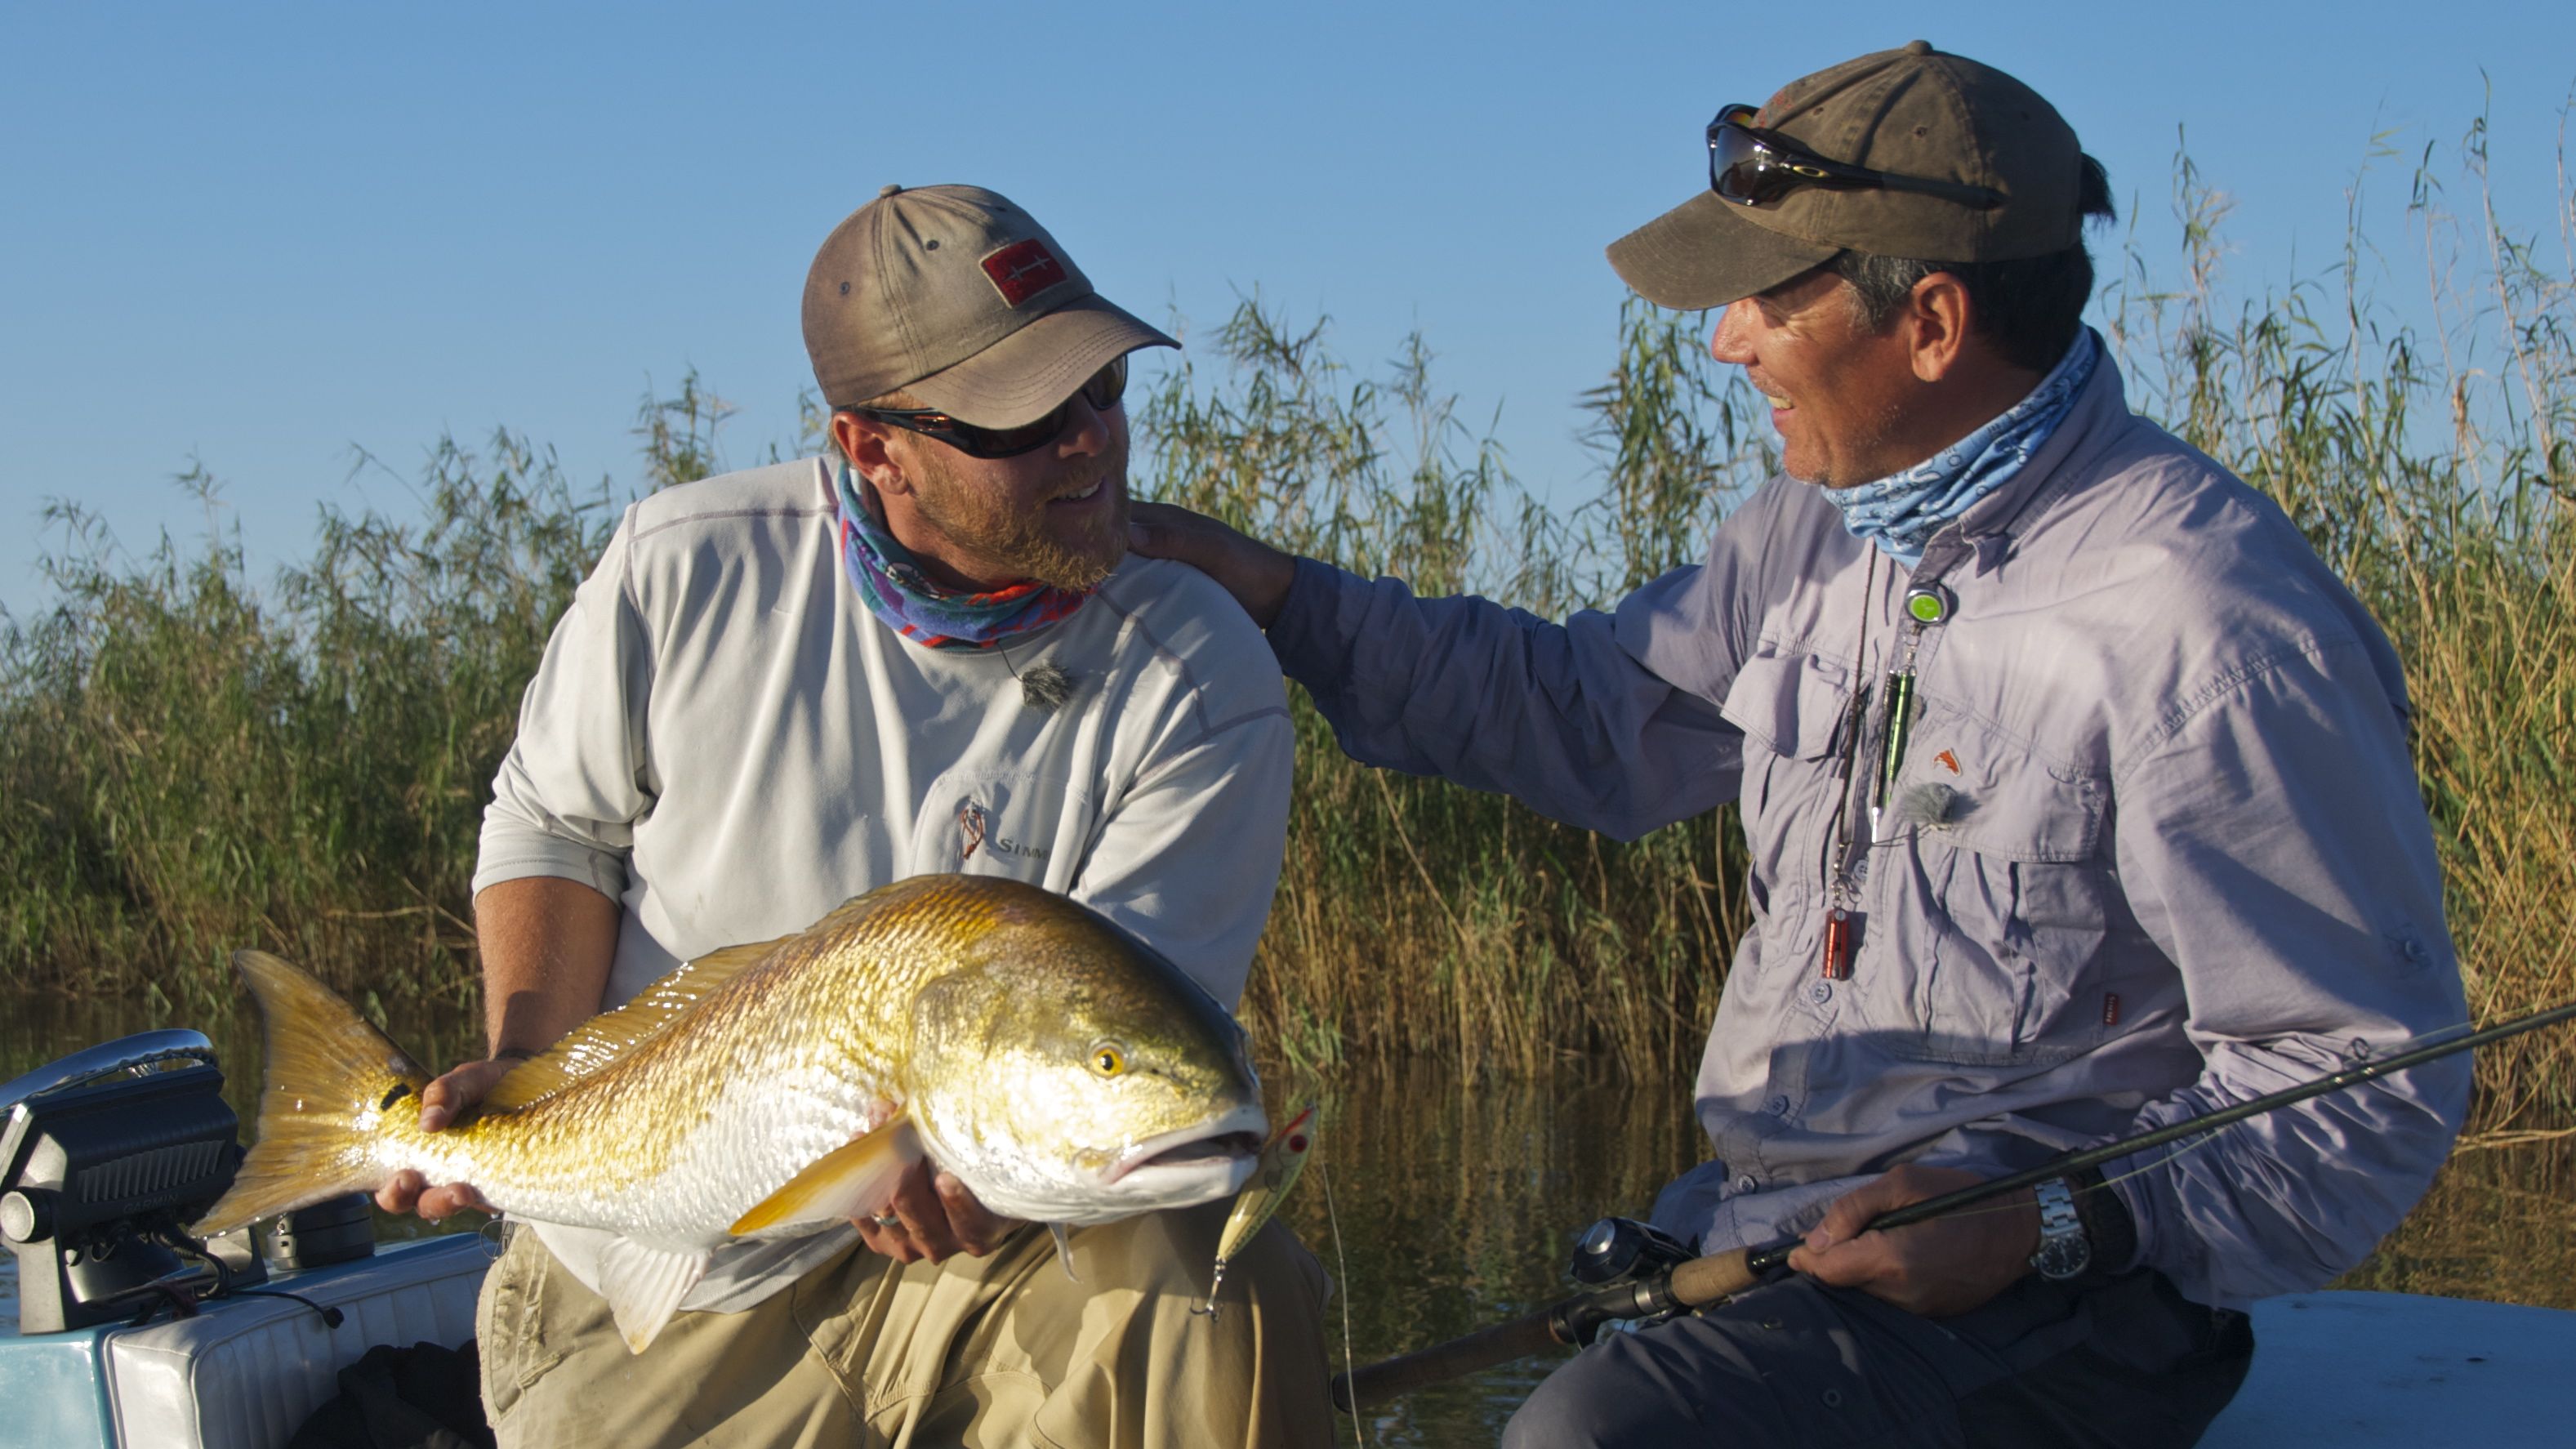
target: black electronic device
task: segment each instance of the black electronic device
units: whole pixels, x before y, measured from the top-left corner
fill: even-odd
[[[0,1135],[0,1234],[16,1255],[19,1273],[19,1332],[28,1335],[75,1329],[135,1315],[147,1302],[196,1284],[208,1270],[187,1267],[171,1245],[230,1185],[241,1157],[235,1114],[221,1096],[222,1080],[210,1042],[196,1031],[166,1030],[139,1034],[80,1052],[0,1087],[0,1108],[8,1114]]]

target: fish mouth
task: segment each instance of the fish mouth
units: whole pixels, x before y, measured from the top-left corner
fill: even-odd
[[[1239,1166],[1248,1167],[1262,1148],[1268,1124],[1266,1115],[1258,1105],[1245,1105],[1213,1120],[1137,1142],[1117,1158],[1104,1176],[1104,1186],[1134,1178],[1139,1183],[1163,1178],[1213,1176]]]

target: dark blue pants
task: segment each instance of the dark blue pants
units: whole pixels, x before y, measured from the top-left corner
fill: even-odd
[[[1638,1332],[1616,1334],[1577,1355],[1544,1381],[1507,1427],[1505,1449],[1654,1449],[1678,1445],[1779,1446],[1783,1449],[1962,1449],[1966,1446],[2066,1445],[2124,1449],[2175,1449],[2192,1444],[2233,1395],[2250,1366],[2253,1341],[2245,1316],[2188,1303],[2158,1274],[2142,1272],[2081,1289],[2029,1276],[1978,1310],[1942,1320],[1917,1317],[1856,1291],[1827,1288],[1804,1276],[1785,1277],[1716,1308]]]

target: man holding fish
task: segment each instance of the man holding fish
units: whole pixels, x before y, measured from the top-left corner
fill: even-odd
[[[740,1218],[713,1251],[544,1220],[516,1233],[486,1287],[480,1328],[487,1406],[504,1444],[1300,1444],[1324,1442],[1320,1267],[1275,1225],[1228,1263],[1226,1312],[1199,1316],[1226,1206],[1208,1197],[1244,1182],[1262,1118],[1229,1021],[1276,887],[1293,741],[1277,670],[1237,606],[1195,570],[1125,555],[1128,353],[1175,342],[1105,300],[1033,217],[979,187],[888,188],[827,238],[807,278],[803,323],[835,453],[671,488],[632,507],[550,641],[488,811],[475,887],[491,1055],[425,1085],[421,1126],[467,1132],[474,1105],[524,1061],[561,1076],[605,1029],[616,1052],[653,1046],[655,996],[743,969],[740,947],[799,932],[862,890],[929,873],[1007,877],[1073,898],[1131,944],[1076,954],[1166,958],[1203,991],[1214,1019],[1178,1057],[1210,1084],[1158,1119],[1108,1122],[1130,1147],[1089,1153],[1133,1213],[1158,1175],[1201,1206],[1085,1227],[1056,1242],[976,1199],[965,1168],[1046,1081],[1119,1085],[1185,1076],[1124,1027],[1074,1042],[1105,987],[1059,1009],[1043,994],[911,1007],[912,1037],[974,1044],[983,1079],[951,1083],[951,1107],[892,1098],[837,1108],[840,1134],[859,1137]],[[975,897],[900,927],[843,917],[859,956],[968,959],[1039,909]],[[1018,1185],[995,1204],[1084,1223],[1030,1162],[986,1161],[975,1181]],[[386,1207],[435,1215],[478,1203],[474,1188],[413,1172],[383,1191]],[[810,1090],[737,1048],[711,1082],[786,1098]],[[1098,934],[1073,918],[1040,941]]]
[[[2418,1068],[2020,1194],[2001,1209],[1864,1232],[1888,1210],[2242,1101],[2466,1020],[2433,845],[2407,750],[2405,686],[2388,640],[2272,502],[2128,409],[2104,342],[2079,320],[2093,279],[2082,227],[2111,213],[2107,180],[2050,104],[2008,75],[1918,42],[1835,65],[1709,123],[1707,189],[1609,248],[1621,277],[1661,306],[1724,310],[1711,346],[1770,399],[1783,470],[1719,526],[1707,559],[1560,626],[1471,598],[1433,599],[1280,553],[1180,509],[1138,508],[1136,547],[1199,564],[1229,586],[1357,758],[1512,794],[1547,814],[1625,838],[1737,799],[1749,850],[1753,923],[1729,974],[1695,1093],[1713,1158],[1664,1190],[1654,1221],[1706,1253],[1804,1236],[1788,1275],[1719,1306],[1606,1338],[1549,1377],[1511,1423],[1511,1446],[2191,1444],[2241,1383],[2253,1349],[2244,1304],[2323,1283],[2357,1262],[2421,1195],[2466,1110],[2466,1061]]]

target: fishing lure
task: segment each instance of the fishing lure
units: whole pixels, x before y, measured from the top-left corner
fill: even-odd
[[[1213,1318],[1218,1312],[1216,1300],[1230,1261],[1274,1213],[1302,1171],[1313,1146],[1313,1121],[1319,1108],[1311,1104],[1274,1134],[1262,1151],[1251,1179],[1240,1193],[1220,1235],[1207,1303],[1191,1313]]]

